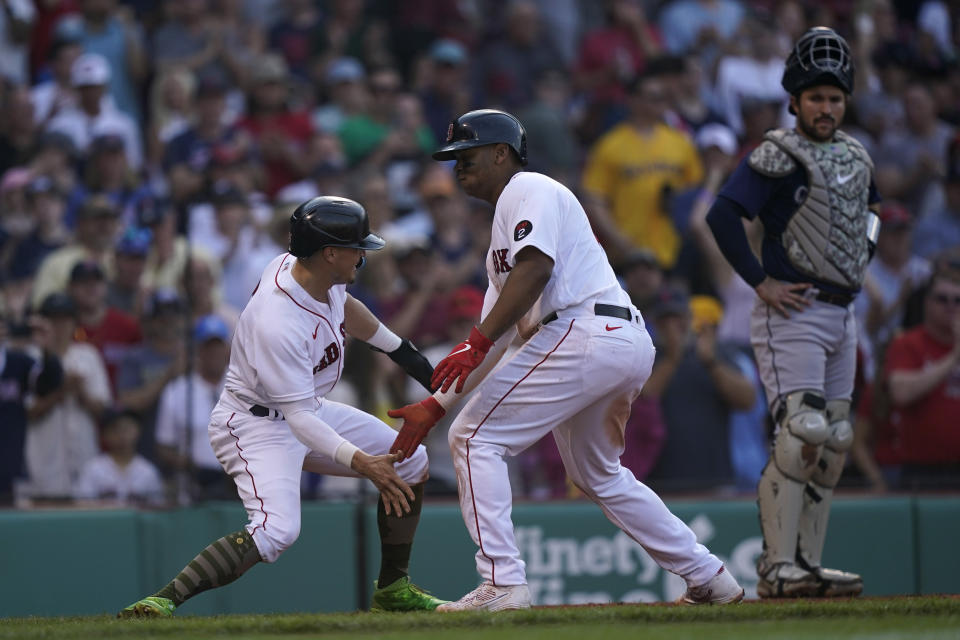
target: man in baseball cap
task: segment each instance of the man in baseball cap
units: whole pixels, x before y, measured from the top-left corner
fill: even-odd
[[[78,95],[78,104],[64,109],[51,120],[46,129],[67,134],[81,153],[87,152],[92,142],[99,134],[110,132],[122,137],[129,164],[134,170],[142,167],[143,155],[138,128],[131,117],[117,108],[112,98],[107,94],[112,72],[109,61],[100,54],[89,52],[81,55],[75,60],[71,68],[70,80]]]

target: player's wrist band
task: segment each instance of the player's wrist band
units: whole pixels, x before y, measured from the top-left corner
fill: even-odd
[[[452,388],[445,394],[438,389],[431,397],[435,399],[440,406],[445,412],[450,410],[451,407],[455,404],[458,399],[457,395]]]
[[[376,331],[366,342],[370,345],[386,353],[391,353],[400,347],[402,342],[401,338],[394,333],[381,322]]]
[[[351,468],[352,460],[354,455],[360,448],[346,440],[339,444],[334,453],[334,458],[336,462],[349,468]]]

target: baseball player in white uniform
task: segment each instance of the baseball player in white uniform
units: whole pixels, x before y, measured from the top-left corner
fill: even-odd
[[[290,253],[278,256],[267,266],[237,325],[223,393],[211,416],[209,435],[217,459],[234,480],[249,517],[246,527],[213,542],[160,591],[125,608],[119,617],[171,616],[175,608],[197,593],[232,582],[257,562],[273,562],[300,534],[300,469],[334,475],[366,476],[382,493],[377,512],[383,561],[371,608],[383,610],[431,610],[444,602],[419,589],[408,579],[407,568],[427,476],[427,456],[422,448],[387,454],[397,432],[376,418],[359,410],[324,398],[341,376],[346,333],[385,352],[426,387],[433,368],[409,343],[391,332],[345,290],[364,261],[364,251],[382,249],[384,241],[370,232],[367,214],[358,203],[343,198],[321,197],[304,202],[291,216]]]
[[[643,546],[661,566],[683,577],[689,586],[681,601],[692,604],[738,602],[745,592],[717,558],[696,541],[694,533],[667,509],[658,496],[618,462],[624,447],[624,426],[632,404],[651,371],[655,353],[641,316],[619,285],[578,201],[568,189],[547,176],[521,170],[526,161],[526,135],[520,122],[511,115],[494,109],[466,113],[450,125],[446,145],[432,156],[439,160],[455,159],[457,179],[468,195],[482,198],[495,206],[491,245],[486,264],[489,278],[481,322],[436,368],[432,381],[439,391],[421,402],[389,412],[405,421],[392,450],[411,451],[465,386],[478,388],[456,418],[449,433],[464,520],[477,547],[476,561],[482,584],[459,600],[439,607],[441,611],[475,609],[498,610],[530,607],[530,594],[511,519],[511,492],[504,456],[517,454],[552,432],[571,480],[601,507],[610,520]],[[508,360],[498,363],[505,347],[516,337],[524,341]]]
[[[757,561],[758,593],[761,597],[848,596],[860,594],[863,586],[860,574],[822,567],[821,561],[833,491],[840,478],[853,438],[850,410],[856,363],[857,328],[852,303],[861,286],[879,226],[877,216],[868,209],[879,201],[873,178],[873,164],[862,144],[839,129],[854,82],[853,60],[845,40],[828,27],[815,27],[800,37],[787,60],[781,84],[790,96],[790,110],[797,116],[795,128],[768,131],[762,143],[740,163],[720,192],[706,219],[724,255],[758,295],[751,317],[751,339],[770,408],[777,425],[771,456],[758,484],[758,503],[765,550]],[[765,229],[761,263],[752,253],[743,230],[742,218],[760,218]]]

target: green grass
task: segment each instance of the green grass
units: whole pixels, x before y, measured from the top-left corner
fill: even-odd
[[[624,605],[545,608],[493,614],[471,612],[454,614],[427,613],[405,614],[362,613],[338,614],[235,615],[211,617],[180,616],[173,619],[120,621],[106,616],[65,618],[13,618],[0,621],[0,639],[123,638],[184,640],[218,638],[234,640],[278,640],[294,638],[322,638],[326,640],[360,640],[383,638],[430,640],[507,640],[514,638],[553,640],[585,640],[591,638],[657,640],[750,640],[917,639],[960,639],[960,598],[951,595],[895,598],[866,598],[857,600],[753,602],[724,607],[685,607],[665,605]]]

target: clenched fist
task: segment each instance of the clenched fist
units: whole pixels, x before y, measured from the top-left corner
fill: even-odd
[[[395,418],[402,418],[404,422],[396,439],[389,451],[391,454],[402,452],[401,460],[411,455],[420,444],[427,434],[444,415],[445,411],[435,398],[431,396],[419,403],[388,411],[388,416]]]
[[[464,384],[468,376],[483,360],[489,350],[494,343],[480,332],[476,326],[472,328],[469,338],[458,345],[436,366],[430,382],[434,390],[442,384],[441,391],[446,393],[454,381],[458,381],[456,389],[457,394],[462,392]]]

